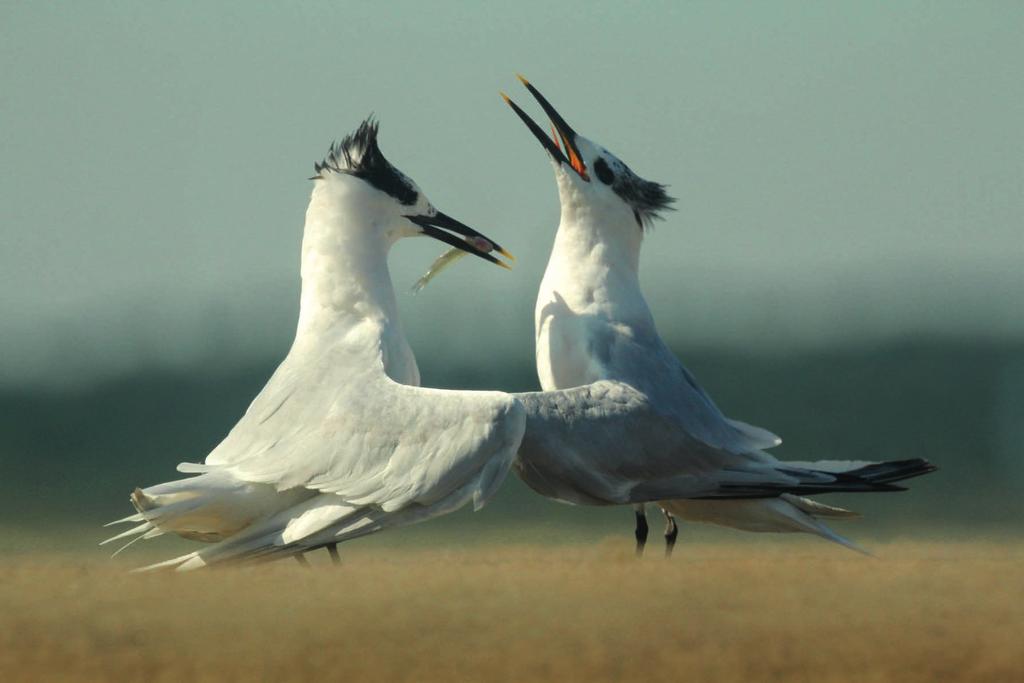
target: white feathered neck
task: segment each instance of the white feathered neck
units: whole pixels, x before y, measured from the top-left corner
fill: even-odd
[[[632,324],[654,324],[640,288],[639,277],[639,255],[644,233],[629,208],[620,201],[601,201],[566,173],[556,171],[561,205],[561,218],[552,250],[538,296],[538,310],[549,301],[560,300],[577,313],[587,311]]]
[[[406,384],[419,385],[418,369],[399,322],[396,298],[387,262],[389,250],[399,236],[388,224],[394,220],[386,199],[378,199],[375,191],[363,189],[361,180],[348,176],[328,176],[316,182],[307,211],[302,246],[301,269],[302,286],[299,319],[293,352],[318,352],[326,345],[342,345],[355,354],[353,361],[380,364],[393,380]]]

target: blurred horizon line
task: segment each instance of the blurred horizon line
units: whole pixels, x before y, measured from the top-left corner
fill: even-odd
[[[926,333],[905,331],[868,339],[849,340],[844,343],[823,343],[807,340],[801,344],[758,346],[744,346],[731,341],[715,343],[666,338],[666,342],[686,366],[688,358],[724,360],[761,361],[765,363],[876,355],[880,358],[903,353],[954,352],[992,354],[1004,354],[1014,363],[1024,363],[1024,335],[999,335],[979,333]],[[0,395],[71,395],[99,390],[127,382],[181,379],[191,382],[200,377],[214,380],[253,373],[270,372],[284,359],[287,349],[286,345],[279,353],[269,349],[257,354],[250,348],[244,353],[232,354],[213,348],[185,359],[152,358],[118,368],[112,367],[86,374],[63,377],[51,376],[26,381],[0,373]],[[452,351],[417,356],[425,386],[445,388],[490,389],[506,391],[527,391],[540,389],[536,378],[531,345],[529,358],[507,357],[501,365],[486,361],[485,356],[496,352],[474,354]],[[475,381],[459,383],[471,376]]]

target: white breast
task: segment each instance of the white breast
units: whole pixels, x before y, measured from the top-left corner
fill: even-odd
[[[609,231],[622,234],[622,226],[609,227],[566,221],[564,216],[539,290],[535,309],[536,365],[542,389],[549,390],[568,388],[618,376],[613,347],[618,339],[655,336],[653,319],[640,289],[636,255],[640,244],[636,239],[622,240],[609,239],[602,234]]]

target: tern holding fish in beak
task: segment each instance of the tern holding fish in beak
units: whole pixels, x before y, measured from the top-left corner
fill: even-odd
[[[134,491],[129,498],[137,513],[119,521],[137,525],[113,538],[149,538],[169,533],[210,544],[204,548],[147,568],[172,567],[183,571],[221,563],[247,563],[291,556],[305,563],[302,553],[325,546],[337,561],[337,542],[446,514],[471,502],[478,508],[497,490],[511,465],[524,429],[524,411],[514,398],[499,392],[448,391],[418,388],[420,371],[400,325],[387,259],[390,248],[402,238],[425,235],[505,268],[509,266],[489,252],[510,256],[496,242],[434,208],[416,184],[387,161],[378,146],[378,124],[368,119],[315,165],[314,186],[306,215],[301,258],[302,291],[296,336],[288,354],[231,432],[200,464],[182,463],[178,471],[196,475]]]

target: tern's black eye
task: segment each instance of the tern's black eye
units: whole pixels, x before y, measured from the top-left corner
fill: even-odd
[[[605,159],[599,157],[594,164],[594,170],[600,181],[607,185],[611,185],[614,180],[614,173],[604,160]]]

